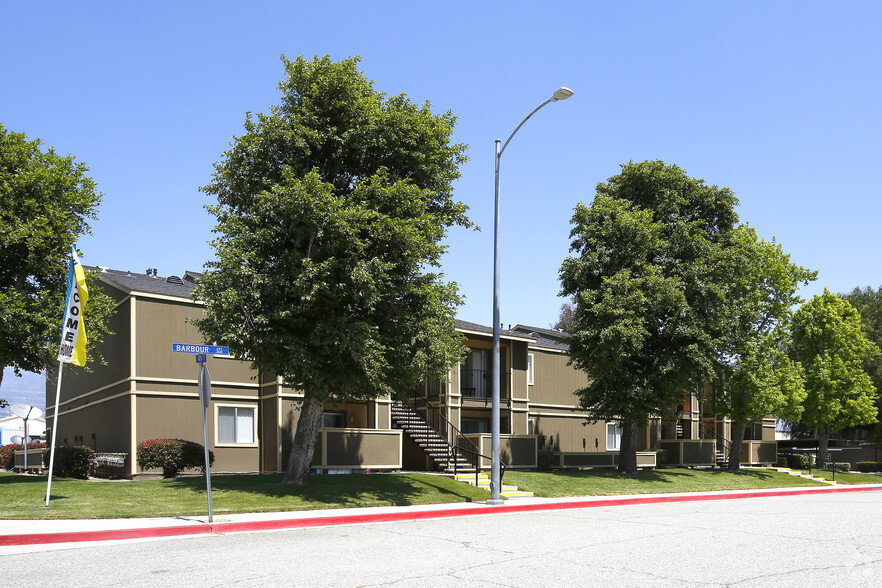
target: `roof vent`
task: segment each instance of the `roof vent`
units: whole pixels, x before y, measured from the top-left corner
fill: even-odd
[[[173,275],[166,278],[166,282],[168,283],[179,284],[183,285],[183,281],[180,277]]]

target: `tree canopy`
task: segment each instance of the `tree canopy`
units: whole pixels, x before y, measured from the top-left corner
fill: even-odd
[[[0,381],[5,366],[11,366],[17,375],[22,371],[39,372],[56,356],[61,332],[61,313],[66,292],[70,249],[79,236],[89,233],[89,221],[95,219],[101,198],[94,181],[86,175],[88,168],[70,156],[60,156],[52,148],[42,149],[40,140],[28,140],[25,134],[11,131],[0,125]],[[97,293],[86,307],[84,316],[89,342],[89,355],[94,355],[106,329],[106,317],[111,312],[108,300]],[[89,282],[94,283],[95,275],[89,275]]]
[[[621,420],[623,431],[619,470],[636,473],[636,430],[653,415],[664,414],[680,403],[683,395],[711,380],[717,366],[719,341],[725,334],[727,314],[725,288],[724,242],[739,222],[734,210],[737,200],[731,191],[689,177],[681,168],[658,161],[623,164],[621,173],[598,185],[592,205],[577,204],[573,218],[571,255],[561,266],[561,294],[572,297],[575,304],[574,326],[569,340],[571,363],[587,373],[592,383],[577,392],[582,406],[596,419]]]
[[[848,302],[859,312],[864,333],[867,338],[878,346],[882,348],[882,286],[875,290],[868,286],[862,289],[856,288],[847,294],[838,295]],[[865,361],[864,368],[869,375],[877,392],[882,389],[882,355],[877,355]],[[882,426],[875,424],[873,437],[878,441],[882,441]],[[876,405],[878,410],[882,410],[882,396],[878,397]]]
[[[719,354],[721,375],[718,385],[714,386],[713,406],[717,414],[730,417],[734,423],[730,440],[729,471],[740,471],[741,450],[746,424],[771,414],[791,419],[800,413],[805,395],[801,366],[787,358],[786,351],[789,341],[789,322],[793,307],[803,301],[796,293],[800,286],[815,278],[815,273],[792,263],[779,244],[759,239],[752,227],[741,225],[729,235],[723,262],[727,268],[728,281],[725,285],[728,332],[720,340]]]
[[[805,386],[807,394],[800,422],[803,426],[816,430],[819,441],[819,465],[823,466],[826,459],[828,440],[831,433],[849,427],[875,423],[877,419],[877,391],[864,368],[864,363],[879,355],[880,350],[874,343],[868,340],[863,332],[858,312],[851,304],[825,289],[824,294],[816,296],[799,308],[794,315],[790,353],[792,359],[800,363],[805,371]]]
[[[465,351],[453,325],[456,306],[461,302],[455,284],[446,282],[438,268],[445,246],[440,243],[451,226],[471,227],[463,204],[452,199],[452,184],[464,159],[465,146],[450,142],[456,118],[449,112],[434,114],[429,103],[415,105],[402,94],[386,97],[357,68],[357,57],[337,62],[324,58],[283,60],[287,77],[279,84],[283,100],[267,114],[247,115],[244,135],[236,137],[217,165],[212,182],[202,190],[217,197],[217,205],[208,208],[217,219],[213,244],[218,260],[209,263],[193,294],[206,303],[205,317],[195,323],[209,340],[221,342],[261,371],[278,375],[304,395],[285,482],[305,485],[324,402],[402,395],[430,376],[440,376]]]

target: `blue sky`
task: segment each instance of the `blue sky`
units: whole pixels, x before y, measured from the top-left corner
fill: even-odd
[[[203,208],[210,200],[197,189],[210,181],[212,165],[242,127],[246,111],[261,112],[279,101],[280,55],[362,56],[361,67],[379,91],[431,102],[436,111],[451,110],[460,118],[454,139],[471,147],[455,191],[483,231],[453,230],[443,268],[468,299],[458,314],[464,321],[491,323],[493,178],[494,138],[505,139],[521,119],[562,84],[575,90],[574,98],[544,108],[522,128],[502,158],[502,322],[547,326],[559,315],[558,270],[568,251],[571,214],[577,201],[591,202],[596,184],[618,173],[621,162],[657,159],[680,165],[689,174],[732,189],[740,200],[739,215],[768,240],[775,236],[795,262],[820,272],[818,280],[803,290],[803,296],[881,284],[877,223],[882,218],[880,80],[882,3],[874,2],[600,2],[563,0],[540,7],[536,2],[273,2],[254,0],[246,2],[2,2],[0,122],[8,129],[23,132],[87,164],[105,197],[91,235],[79,240],[84,263],[141,272],[156,266],[162,276],[198,270],[209,257],[212,219]]]

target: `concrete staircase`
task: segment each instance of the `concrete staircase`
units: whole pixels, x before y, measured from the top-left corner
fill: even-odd
[[[416,411],[399,403],[393,403],[391,410],[392,422],[404,431],[414,441],[420,446],[445,473],[450,474],[458,481],[489,490],[490,480],[488,474],[475,473],[475,467],[452,448],[445,438],[428,424]],[[500,497],[507,498],[532,497],[534,493],[519,490],[516,486],[507,485],[503,484],[500,490]]]
[[[466,473],[470,472],[473,479],[475,470],[474,466],[460,455],[454,452],[452,447],[444,437],[436,431],[414,410],[399,403],[394,403],[391,409],[392,422],[404,431],[408,436],[422,448],[429,457],[446,473]]]
[[[455,476],[456,480],[467,483],[470,485],[475,486],[489,490],[490,484],[490,479],[488,474],[478,474],[476,483],[476,475],[459,474]],[[503,484],[500,490],[500,496],[507,499],[516,498],[526,498],[535,496],[533,492],[523,491],[515,486]]]
[[[823,483],[830,485],[837,485],[838,483],[834,481],[823,478],[817,477],[798,471],[794,471],[789,468],[779,467],[769,467],[768,469],[788,474],[810,480]]]

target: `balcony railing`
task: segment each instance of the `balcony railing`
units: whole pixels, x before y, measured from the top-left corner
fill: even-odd
[[[488,401],[492,394],[492,373],[486,370],[478,369],[460,369],[460,391],[464,399],[469,398]],[[509,373],[504,373],[500,383],[500,397],[506,400],[509,396],[508,384],[509,378]]]

